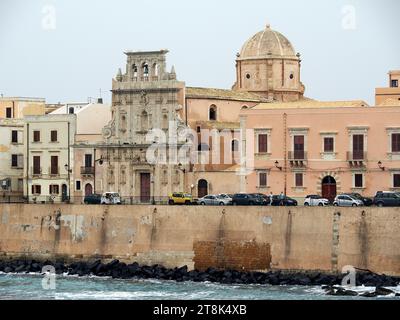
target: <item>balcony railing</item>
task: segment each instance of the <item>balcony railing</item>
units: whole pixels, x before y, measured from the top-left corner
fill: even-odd
[[[88,167],[85,166],[81,167],[81,174],[84,175],[94,175],[95,168],[93,167]]]
[[[288,157],[289,161],[306,161],[307,159],[307,152],[303,150],[299,150],[297,151],[289,151],[288,153]]]
[[[352,152],[347,152],[347,161],[363,161],[367,160],[367,152],[361,151],[354,151]]]

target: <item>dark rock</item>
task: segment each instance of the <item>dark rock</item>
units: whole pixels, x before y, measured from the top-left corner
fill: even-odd
[[[4,268],[4,272],[6,273],[10,273],[13,272],[13,268],[12,268],[8,266]]]
[[[24,264],[20,264],[14,271],[17,273],[24,271],[25,271],[26,267]]]
[[[376,295],[381,296],[386,296],[392,294],[396,293],[395,292],[389,289],[381,287],[377,287],[375,291]]]
[[[87,265],[88,269],[92,272],[95,272],[97,268],[101,263],[101,260],[97,260],[89,264],[88,263],[88,267]]]
[[[376,297],[377,296],[376,292],[366,292],[362,294],[360,294],[361,297],[372,298]]]

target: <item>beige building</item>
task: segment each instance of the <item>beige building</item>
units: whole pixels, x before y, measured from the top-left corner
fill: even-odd
[[[41,115],[45,114],[45,99],[39,98],[12,97],[0,97],[0,118],[17,119],[21,119],[25,116],[34,115]]]
[[[28,197],[30,202],[53,202],[68,201],[73,188],[72,169],[74,161],[72,149],[72,145],[74,144],[76,128],[76,115],[46,115],[44,116],[31,116],[25,117],[25,128],[24,147],[26,151],[24,165],[24,196]]]
[[[23,193],[23,173],[24,151],[23,135],[24,123],[22,119],[0,119],[0,202],[5,201],[20,201]]]
[[[384,88],[376,88],[375,95],[375,103],[377,106],[384,105],[400,105],[400,70],[395,71],[389,71],[389,79],[388,87]]]

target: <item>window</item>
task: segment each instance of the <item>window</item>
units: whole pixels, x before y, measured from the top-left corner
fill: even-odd
[[[41,173],[40,160],[40,156],[33,156],[33,174],[35,175],[39,175]]]
[[[52,195],[59,195],[59,185],[50,185],[49,188],[49,194]]]
[[[398,80],[397,79],[395,80],[391,80],[391,87],[398,87]]]
[[[305,139],[304,135],[297,135],[293,137],[294,149],[294,159],[301,160],[305,158],[304,146],[305,144]]]
[[[18,143],[18,131],[14,130],[12,130],[11,137],[11,142],[14,143]]]
[[[132,66],[133,76],[135,79],[137,76],[138,69],[136,65],[135,64]]]
[[[324,140],[324,152],[326,153],[330,153],[334,152],[334,138],[332,137],[325,137]]]
[[[393,175],[393,187],[396,188],[400,188],[400,173],[397,173]]]
[[[303,187],[303,173],[295,173],[295,186],[298,187]]]
[[[267,153],[268,151],[268,135],[266,134],[259,134],[258,137],[258,153]]]
[[[147,63],[144,63],[143,66],[143,73],[144,77],[148,77],[149,73],[149,67]]]
[[[363,174],[355,174],[354,177],[354,187],[357,188],[362,188],[364,187],[363,182],[364,178],[363,180]]]
[[[217,119],[217,109],[215,105],[214,105],[210,107],[209,112],[209,120],[212,121],[216,121]]]
[[[12,108],[6,108],[6,118],[12,118]]]
[[[75,108],[71,107],[69,109],[69,114],[74,114],[74,109]]]
[[[56,130],[52,130],[51,133],[51,142],[56,142],[58,141],[57,136],[57,132]]]
[[[197,126],[197,133],[200,133],[201,131],[201,127],[199,126]]]
[[[251,75],[247,73],[246,76],[247,79],[250,79],[251,77]]]
[[[79,191],[81,190],[81,182],[82,181],[78,180],[76,182],[76,190]]]
[[[40,195],[41,193],[41,185],[32,185],[32,194],[35,195]]]
[[[55,175],[59,174],[58,161],[58,156],[51,156],[51,164],[50,173],[51,175]]]
[[[88,168],[92,167],[92,154],[85,154],[85,167]]]
[[[400,152],[400,133],[394,133],[396,134],[392,134],[392,152]]]
[[[11,167],[13,168],[17,168],[18,166],[18,155],[14,154],[12,154],[11,159]]]
[[[357,135],[353,135],[353,160],[363,160],[364,158],[364,135],[360,134],[355,134]]]
[[[267,187],[267,173],[265,172],[260,172],[259,175],[259,187],[263,188]]]
[[[33,142],[40,142],[40,131],[35,130],[34,132],[33,130]]]
[[[294,74],[292,72],[289,77],[291,79],[295,78],[294,77]]]

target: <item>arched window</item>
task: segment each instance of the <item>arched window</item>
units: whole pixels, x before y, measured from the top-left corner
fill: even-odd
[[[214,105],[212,105],[209,110],[209,120],[212,121],[216,121],[217,119],[217,107]]]
[[[159,70],[158,65],[159,64],[155,63],[153,65],[153,75],[154,77],[158,77],[159,73]]]
[[[198,198],[201,198],[207,195],[208,195],[208,184],[207,180],[202,179],[198,181]]]
[[[235,139],[233,140],[232,141],[231,146],[231,150],[234,152],[238,152],[239,150],[239,141]]]
[[[244,105],[244,107],[243,105],[241,109],[243,110],[247,110],[248,108],[248,106]]]
[[[144,77],[148,77],[149,73],[149,67],[147,63],[143,63],[143,75]]]
[[[132,69],[134,79],[135,78],[137,78],[138,74],[138,69],[136,65],[137,64],[133,64]]]

